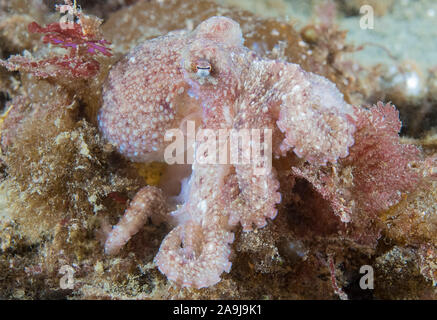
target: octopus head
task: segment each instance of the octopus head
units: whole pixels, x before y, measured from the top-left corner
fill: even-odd
[[[192,88],[191,92],[194,97],[201,99],[213,92],[217,93],[225,90],[230,93],[235,92],[239,85],[241,74],[241,66],[239,59],[239,53],[244,50],[243,43],[244,41],[240,27],[237,22],[225,17],[212,17],[200,24],[191,34],[189,44],[183,53],[181,62],[185,79]]]

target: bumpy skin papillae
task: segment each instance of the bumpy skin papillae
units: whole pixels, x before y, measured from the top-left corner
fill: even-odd
[[[264,155],[283,156],[290,150],[314,164],[325,164],[347,155],[349,146],[353,144],[354,125],[352,107],[345,103],[341,94],[332,83],[321,77],[304,71],[297,65],[280,61],[264,60],[243,46],[243,39],[239,25],[233,20],[223,17],[213,17],[201,23],[192,33],[179,32],[149,41],[138,47],[113,68],[103,94],[104,104],[99,115],[99,124],[104,136],[117,147],[122,154],[134,161],[162,160],[165,147],[169,144],[163,140],[165,130],[181,127],[187,119],[196,119],[201,129],[237,129],[257,129],[262,132],[261,141],[268,140],[263,129],[271,130],[272,146],[263,150]],[[276,215],[276,205],[282,200],[274,170],[264,162],[262,168],[266,170],[260,175],[252,159],[250,164],[241,163],[213,164],[202,163],[195,157],[191,175],[182,192],[183,203],[172,215],[179,225],[165,237],[155,260],[160,270],[179,285],[199,288],[210,286],[218,282],[223,271],[230,271],[229,253],[233,237],[233,227],[240,223],[245,231],[265,226],[268,218],[273,219]],[[116,243],[119,249],[145,221],[139,217],[152,215],[152,206],[140,211],[135,198],[132,203],[137,209],[128,208],[124,216],[109,237],[107,243]],[[198,140],[195,145],[196,155],[204,154],[204,142]],[[237,154],[242,155],[244,150],[237,147]]]
[[[161,271],[170,279],[183,286],[190,286],[198,288],[207,287],[215,284],[220,281],[220,276],[224,271],[229,273],[231,265],[229,258],[231,251],[229,244],[233,242],[234,236],[227,222],[228,217],[227,210],[230,199],[227,194],[221,191],[225,188],[225,181],[230,169],[230,165],[216,165],[194,164],[192,175],[188,184],[188,198],[184,204],[172,214],[179,222],[178,226],[166,236],[155,259],[156,263]]]
[[[280,203],[281,196],[278,191],[279,185],[272,165],[273,139],[277,140],[275,133],[276,129],[275,120],[271,113],[276,104],[276,100],[271,98],[267,93],[271,88],[267,83],[276,77],[266,68],[262,67],[260,61],[252,60],[250,71],[259,66],[257,79],[249,78],[244,82],[245,94],[240,96],[235,105],[236,114],[234,118],[233,127],[238,133],[247,130],[251,135],[251,150],[243,150],[243,145],[234,141],[230,143],[236,144],[237,154],[240,163],[234,164],[238,185],[240,191],[238,196],[231,204],[229,224],[234,225],[241,223],[244,231],[251,231],[254,226],[260,228],[267,224],[266,218],[274,219],[277,213],[276,204]],[[249,151],[251,152],[250,164],[243,164],[244,154]],[[261,88],[255,83],[262,79],[266,86]]]
[[[289,89],[283,94],[279,117],[277,124],[279,128],[286,136],[281,146],[282,154],[291,149],[300,157],[312,163],[324,165],[328,162],[336,162],[338,158],[342,158],[348,156],[348,148],[354,144],[353,135],[355,128],[353,121],[354,114],[353,107],[343,100],[343,96],[332,82],[320,76],[303,71],[299,66],[292,64],[287,64],[282,72],[283,79]]]
[[[103,90],[103,105],[98,116],[99,127],[104,137],[118,148],[119,152],[134,161],[140,162],[157,161],[163,161],[163,152],[168,143],[164,143],[164,136],[166,131],[177,126],[178,109],[185,108],[183,96],[188,86],[184,80],[180,63],[181,58],[180,54],[187,46],[187,38],[177,35],[169,35],[148,41],[136,48],[112,68]]]
[[[234,234],[214,227],[203,228],[190,221],[173,229],[164,240],[155,259],[160,271],[166,275],[169,279],[182,286],[186,286],[198,288],[208,287],[217,283],[220,281],[220,276],[224,271],[229,272],[232,264],[229,260],[229,256],[231,252],[229,244],[233,242],[234,238]]]
[[[113,227],[109,234],[105,243],[105,254],[116,254],[127,243],[129,239],[141,229],[146,222],[147,218],[154,216],[159,220],[165,220],[168,212],[164,196],[161,190],[152,186],[146,186],[139,190],[130,204],[124,215],[117,225]]]
[[[200,102],[204,110],[204,127],[218,129],[223,128],[239,130],[246,129],[258,129],[263,133],[265,129],[273,130],[275,126],[273,119],[268,112],[259,115],[259,106],[265,102],[259,100],[250,105],[248,99],[265,96],[266,92],[259,87],[259,77],[254,78],[247,76],[247,72],[257,72],[261,70],[253,70],[253,63],[261,63],[257,57],[242,45],[243,41],[239,26],[231,20],[222,18],[211,18],[199,26],[194,33],[194,40],[184,54],[185,76],[191,87],[190,91]],[[267,217],[273,219],[276,215],[275,204],[280,203],[279,185],[269,165],[263,174],[255,174],[254,164],[240,164],[232,163],[235,167],[240,195],[230,203],[228,224],[233,225],[241,223],[245,231],[253,230],[253,226],[261,227],[265,226]],[[210,77],[205,79],[196,76],[188,68],[200,60],[208,60],[214,67]],[[263,80],[268,81],[273,72],[265,72]],[[241,162],[243,150],[238,149],[237,154]]]
[[[232,20],[225,18],[213,17],[199,25],[190,37],[189,43],[182,54],[182,64],[185,81],[190,85],[189,93],[198,101],[202,109],[203,121],[204,128],[218,129],[223,128],[231,128],[235,114],[234,104],[242,89],[242,75],[250,64],[246,56],[248,50],[243,45],[243,38],[238,24]],[[198,67],[202,66],[205,62],[212,66],[208,76],[199,76]]]

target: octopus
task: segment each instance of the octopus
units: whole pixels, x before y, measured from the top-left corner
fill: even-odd
[[[105,243],[105,253],[117,254],[133,235],[139,231],[149,218],[168,222],[173,228],[164,239],[154,261],[161,272],[179,286],[201,288],[218,284],[223,273],[231,270],[230,254],[235,232],[240,224],[245,233],[263,227],[277,215],[277,206],[281,201],[280,186],[275,168],[266,164],[269,157],[281,158],[290,153],[314,165],[327,165],[347,156],[350,148],[354,143],[354,107],[345,102],[343,96],[332,82],[321,76],[305,71],[298,65],[280,60],[265,59],[244,46],[244,39],[239,24],[228,17],[216,16],[204,21],[192,31],[176,31],[140,44],[113,66],[103,89],[103,103],[98,116],[99,128],[105,139],[116,147],[119,153],[134,162],[165,161],[172,142],[166,139],[166,133],[174,128],[182,130],[187,139],[189,123],[194,123],[196,132],[200,130],[260,130],[261,160],[252,163],[223,161],[207,162],[199,161],[199,155],[219,156],[218,152],[205,148],[206,139],[195,139],[193,145],[184,148],[185,156],[192,147],[194,158],[193,163],[169,165],[159,186],[146,186],[138,191],[118,224],[110,230]],[[245,144],[238,144],[235,148],[239,156],[243,156]],[[219,145],[230,141],[228,136],[214,141]],[[257,171],[261,166],[264,170],[262,174]]]

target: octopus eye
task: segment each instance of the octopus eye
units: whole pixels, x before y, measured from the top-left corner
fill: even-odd
[[[196,74],[200,77],[206,77],[210,75],[212,71],[212,67],[210,63],[208,61],[204,60],[198,60],[196,64],[196,70],[195,68]]]

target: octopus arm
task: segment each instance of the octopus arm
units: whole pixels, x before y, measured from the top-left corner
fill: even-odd
[[[324,165],[327,161],[335,163],[338,158],[347,157],[349,148],[354,142],[353,135],[355,131],[353,107],[344,101],[343,96],[333,83],[321,76],[303,71],[298,65],[288,63],[284,65],[285,69],[282,79],[290,89],[282,95],[279,115],[276,126],[286,135],[279,150],[284,154],[291,149],[300,157],[305,159],[314,164]]]
[[[280,80],[279,70],[282,66],[272,61],[255,60],[251,65],[249,72],[244,84],[246,92],[236,103],[237,114],[234,119],[233,128],[242,133],[246,131],[246,135],[250,135],[250,145],[245,145],[244,138],[241,144],[230,137],[231,155],[238,154],[238,164],[233,161],[238,188],[238,194],[231,203],[229,224],[234,225],[241,223],[244,231],[250,231],[254,227],[263,228],[267,223],[266,218],[274,219],[277,213],[276,206],[281,200],[281,195],[278,191],[279,187],[275,172],[272,168],[272,150],[277,149],[277,141],[278,137],[274,118],[271,111],[277,104]]]
[[[161,190],[152,186],[146,186],[141,189],[137,193],[117,225],[115,225],[109,233],[105,243],[105,254],[117,254],[120,250],[129,240],[133,236],[142,228],[147,221],[147,218],[153,216],[159,219],[166,219],[168,210],[166,204],[165,198]]]
[[[226,181],[231,172],[229,165],[215,165],[194,163],[192,173],[188,183],[183,187],[189,189],[180,191],[186,198],[184,202],[172,215],[178,222],[178,226],[169,233],[163,241],[154,261],[161,272],[178,285],[199,288],[211,286],[220,281],[220,276],[224,271],[229,273],[231,265],[229,258],[231,251],[229,244],[233,242],[234,236],[228,225],[228,207],[230,195],[224,192]]]
[[[231,140],[230,144],[236,146],[236,151],[231,150],[231,154],[237,153],[238,157],[238,163],[234,164],[238,190],[238,194],[231,203],[230,208],[229,224],[233,226],[240,222],[244,231],[251,231],[254,225],[259,228],[264,227],[267,223],[266,218],[275,219],[277,212],[275,207],[281,200],[281,194],[278,192],[279,186],[274,169],[272,167],[272,128],[274,124],[271,117],[262,112],[246,112],[244,107],[236,117],[236,122],[254,129],[246,132],[250,132],[250,146]],[[248,153],[250,150],[250,159],[247,159]],[[237,130],[243,128],[236,125]],[[255,107],[258,111],[264,109]],[[241,123],[238,119],[244,119]]]
[[[280,203],[282,195],[278,192],[279,184],[274,173],[271,169],[267,169],[263,174],[257,174],[256,169],[251,165],[236,165],[236,171],[240,192],[237,198],[232,203],[230,213],[229,224],[234,225],[240,222],[244,231],[251,231],[254,225],[259,228],[265,227],[267,223],[266,218],[274,219],[277,214],[276,204]]]
[[[231,263],[229,260],[231,249],[229,245],[234,239],[234,234],[216,226],[205,227],[192,221],[188,221],[184,224],[180,225],[171,231],[162,242],[160,249],[155,258],[155,262],[161,272],[178,285],[199,288],[212,286],[220,281],[220,276],[224,271],[229,272],[231,268]]]

